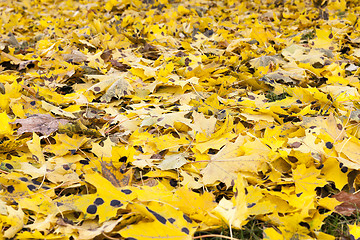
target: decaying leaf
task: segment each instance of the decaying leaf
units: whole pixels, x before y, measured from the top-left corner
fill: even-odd
[[[49,135],[54,132],[58,130],[60,124],[64,125],[68,123],[69,123],[69,121],[65,119],[59,119],[55,118],[48,114],[36,114],[28,116],[26,119],[18,119],[13,122],[13,124],[21,124],[21,127],[17,130],[17,134],[20,135],[26,132],[34,132],[40,133],[44,135]]]
[[[335,207],[335,209],[337,212],[346,216],[349,216],[355,213],[359,210],[360,204],[360,193],[348,193],[344,191],[341,191],[341,192],[335,195],[334,196],[335,199],[343,203]]]

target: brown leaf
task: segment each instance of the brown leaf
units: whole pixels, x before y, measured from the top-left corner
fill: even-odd
[[[114,68],[115,68],[120,71],[125,71],[127,70],[132,68],[130,66],[119,62],[115,60],[110,60],[110,61]]]
[[[140,49],[140,51],[143,55],[143,57],[154,60],[155,60],[161,55],[158,52],[157,48],[154,46],[145,42],[144,47]]]
[[[107,162],[101,161],[101,168],[102,176],[112,183],[114,187],[120,187],[121,185],[119,181],[109,168],[109,166],[105,163]],[[110,163],[110,167],[113,167],[112,163],[111,165]]]
[[[346,216],[350,216],[360,208],[360,192],[355,194],[344,192],[343,191],[333,196],[335,199],[343,203],[335,207],[335,209],[337,212]]]
[[[101,170],[102,176],[112,183],[113,186],[118,187],[122,187],[127,186],[131,183],[133,174],[133,172],[131,168],[128,172],[125,164],[118,168],[115,167],[112,162],[110,163],[105,163],[107,162],[101,160]]]
[[[17,134],[20,135],[23,133],[28,132],[36,132],[41,133],[44,135],[48,135],[58,130],[59,124],[67,124],[69,121],[65,119],[57,119],[48,114],[35,114],[30,116],[26,119],[19,119],[15,120],[12,124],[19,124],[23,125],[17,130]]]
[[[100,56],[104,61],[105,62],[109,62],[107,61],[111,60],[112,56],[112,50],[105,50]]]

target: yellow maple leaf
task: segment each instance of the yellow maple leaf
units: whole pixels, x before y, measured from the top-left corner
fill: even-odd
[[[13,131],[12,132],[12,128],[10,124],[11,120],[10,119],[6,113],[7,112],[3,112],[1,113],[0,114],[0,134],[3,135],[11,135]]]
[[[320,178],[320,173],[322,171],[315,168],[317,167],[313,166],[307,167],[303,164],[297,166],[295,170],[293,170],[293,177],[295,184],[295,190],[297,194],[312,194],[315,192],[315,188],[320,186],[324,186],[327,182],[323,179]]]

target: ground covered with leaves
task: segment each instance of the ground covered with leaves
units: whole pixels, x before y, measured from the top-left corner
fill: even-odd
[[[21,1],[1,1],[0,70],[0,185],[0,234],[2,238],[27,239],[180,239],[205,238],[204,234],[216,235],[218,229],[224,229],[230,239],[256,223],[257,231],[254,235],[241,235],[246,238],[283,239],[333,239],[346,236],[360,237],[360,228],[356,221],[360,204],[359,186],[360,150],[359,129],[360,117],[359,90],[360,42],[357,1],[325,1],[223,1],[201,0],[192,1],[150,0],[97,1],[93,0],[25,0]],[[341,230],[336,223],[342,217],[348,219]]]

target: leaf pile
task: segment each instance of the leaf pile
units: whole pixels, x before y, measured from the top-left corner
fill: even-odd
[[[357,195],[351,195],[359,188],[358,170],[360,166],[360,118],[359,91],[360,41],[357,3],[343,0],[326,1],[321,5],[305,1],[226,1],[108,0],[55,1],[49,0],[1,1],[0,70],[0,132],[1,178],[0,221],[2,238],[35,239],[192,239],[194,233],[229,226],[233,229],[241,229],[251,217],[266,222],[263,233],[265,239],[335,239],[321,230],[323,220],[335,210],[348,215],[356,212]],[[349,233],[358,238],[359,226],[352,225]]]

